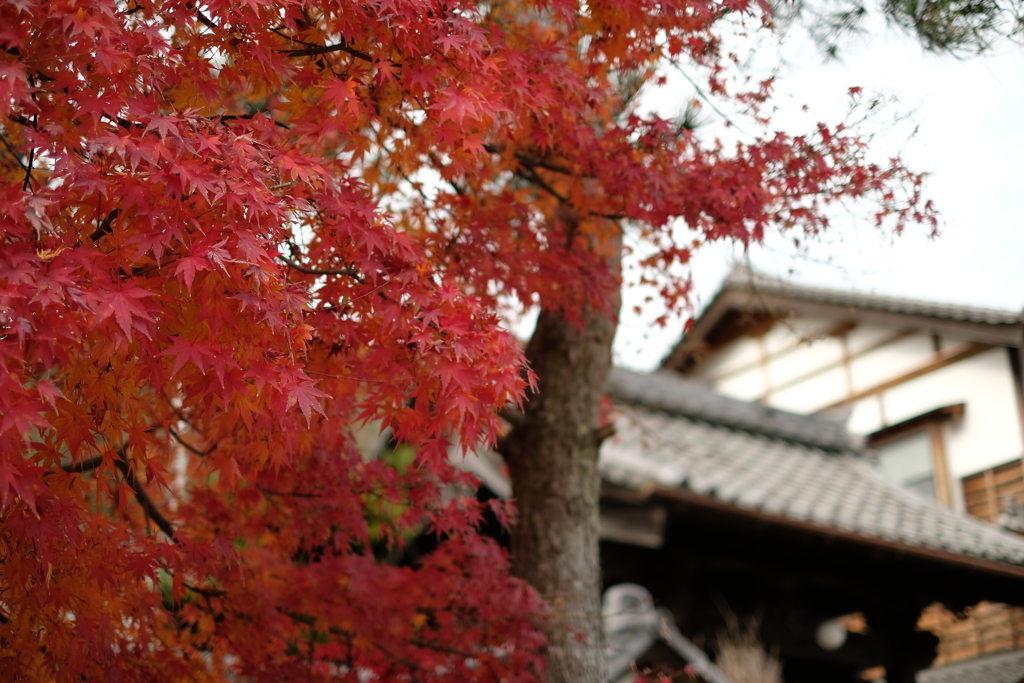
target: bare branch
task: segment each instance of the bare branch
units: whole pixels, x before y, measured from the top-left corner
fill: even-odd
[[[91,235],[89,239],[93,242],[97,242],[105,235],[112,231],[112,222],[116,219],[120,212],[121,211],[116,208],[110,212],[106,218]]]
[[[121,472],[126,484],[132,489],[138,502],[147,516],[151,520],[172,540],[176,542],[173,525],[164,517],[137,479],[134,469],[127,460],[126,447],[119,450],[113,462],[116,468]],[[97,456],[75,463],[70,463],[62,467],[64,472],[79,474],[92,471],[101,466],[104,460],[104,456]]]
[[[561,202],[567,204],[569,203],[567,198],[561,194],[539,176],[533,168],[527,168],[525,174],[520,174],[520,176],[527,180],[557,199]]]
[[[70,473],[75,473],[79,474],[89,472],[98,468],[103,463],[103,456],[95,456],[95,457],[80,461],[76,463],[71,463],[62,467],[63,471]]]
[[[369,54],[350,47],[343,43],[327,46],[318,46],[297,50],[280,50],[279,53],[294,57],[317,56],[340,51],[367,62],[372,62],[373,58]]]
[[[182,581],[182,586],[191,591],[201,595],[207,598],[222,598],[227,596],[227,592],[222,590],[201,588]]]
[[[523,151],[516,151],[515,156],[516,160],[522,165],[532,170],[534,168],[541,168],[562,174],[569,175],[573,173],[571,169],[566,166],[556,163],[544,158],[533,155]]]
[[[208,17],[201,11],[197,10],[197,17],[198,21],[212,30],[218,30],[219,27]]]
[[[174,527],[161,513],[145,490],[137,480],[134,469],[127,460],[126,449],[122,448],[118,453],[120,457],[114,460],[115,467],[121,472],[127,485],[132,489],[138,502],[146,514],[171,540],[176,542]]]
[[[228,114],[218,115],[210,118],[218,119],[222,123],[227,121],[240,120],[251,120],[260,114],[269,114],[264,109],[251,114]],[[274,125],[287,130],[291,130],[291,127],[287,124],[277,120],[270,116],[268,116]]]

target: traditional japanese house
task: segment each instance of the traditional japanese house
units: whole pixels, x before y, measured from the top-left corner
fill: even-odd
[[[870,448],[878,471],[887,479],[950,508],[1017,531],[1024,531],[1024,388],[1021,359],[1024,342],[1024,317],[1021,313],[935,303],[802,286],[738,269],[726,280],[718,294],[664,362],[664,367],[727,396],[801,413],[839,419]],[[920,625],[941,636],[936,668],[1024,646],[1024,611],[984,602],[970,609],[969,619],[935,608],[925,613]]]
[[[602,559],[606,586],[632,582],[649,590],[656,604],[669,611],[681,634],[713,654],[717,636],[730,617],[756,620],[763,643],[783,661],[785,682],[856,681],[877,674],[892,683],[908,683],[936,659],[938,637],[917,627],[923,610],[937,604],[956,612],[985,600],[1024,605],[1024,538],[948,508],[890,481],[880,472],[860,438],[848,434],[841,421],[792,413],[727,397],[672,373],[645,374],[615,369],[606,388],[616,408],[617,432],[602,445],[600,465],[604,478],[601,515]],[[465,461],[493,492],[512,494],[494,453]]]

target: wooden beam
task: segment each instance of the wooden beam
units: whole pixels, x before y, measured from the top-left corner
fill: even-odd
[[[928,362],[908,372],[864,390],[856,392],[851,396],[821,408],[819,412],[851,403],[870,396],[875,395],[937,370],[987,351],[995,347],[989,344],[977,342],[965,342],[947,348],[933,355]]]
[[[911,432],[922,428],[931,423],[950,421],[956,422],[962,418],[965,411],[965,404],[961,403],[938,408],[896,424],[884,428],[868,436],[867,445],[872,448],[879,447],[898,439],[902,438]]]
[[[791,387],[848,363],[853,359],[859,358],[914,334],[915,330],[906,329],[886,337],[876,343],[854,353],[846,355],[841,359],[810,370],[803,374],[774,386],[770,387],[771,392],[774,393]],[[767,398],[767,394],[759,400],[763,401]]]
[[[621,506],[601,505],[599,517],[599,535],[601,539],[648,548],[660,548],[664,542],[664,531],[668,511],[662,506],[636,508]]]
[[[798,350],[808,343],[822,339],[830,338],[840,338],[856,326],[855,323],[845,321],[837,325],[831,324],[821,328],[802,337],[798,340],[768,355],[768,360],[773,361],[788,355]],[[703,380],[713,384],[725,379],[730,378],[756,368],[761,364],[761,358],[755,361],[746,363],[738,367],[707,376]]]
[[[1015,396],[1018,409],[1018,415],[1022,438],[1024,440],[1024,349],[1019,349],[1011,347],[1007,347],[1011,372],[1015,389]],[[1024,467],[1024,458],[1022,458],[1022,467]]]

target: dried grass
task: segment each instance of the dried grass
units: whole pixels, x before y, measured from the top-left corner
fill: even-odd
[[[741,625],[736,618],[727,618],[727,628],[718,633],[716,665],[735,683],[783,683],[781,662],[774,654],[766,650],[758,635],[759,623],[752,619]]]

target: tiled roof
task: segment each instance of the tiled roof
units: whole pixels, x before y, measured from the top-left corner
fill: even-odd
[[[662,375],[644,375],[619,369],[614,371],[607,387],[620,412],[617,433],[602,445],[600,469],[608,482],[631,488],[678,488],[744,510],[863,539],[1024,567],[1024,539],[988,524],[948,510],[889,483],[862,457],[840,443],[841,426],[820,418],[790,414],[722,397],[707,389]]]
[[[1020,683],[1024,678],[1024,649],[1012,652],[1002,653],[964,662],[960,662],[932,669],[923,670],[917,674],[917,683]]]
[[[839,290],[794,284],[742,268],[738,268],[729,275],[721,290],[746,291],[816,303],[836,305],[858,309],[872,310],[957,321],[998,325],[1016,325],[1024,323],[1024,313],[1011,311],[929,302],[912,299],[871,294],[846,290]]]
[[[610,398],[661,410],[668,413],[705,421],[721,426],[829,450],[847,450],[855,445],[854,438],[846,430],[842,422],[787,412],[759,404],[740,401],[716,393],[702,385],[685,381],[679,375],[669,372],[642,374],[615,367],[610,373],[606,388]]]

